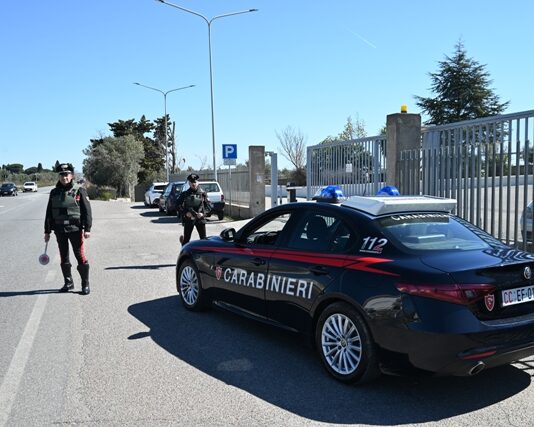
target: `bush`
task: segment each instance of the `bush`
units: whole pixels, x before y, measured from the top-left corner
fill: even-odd
[[[104,186],[100,187],[92,184],[87,183],[85,187],[88,195],[91,200],[101,200],[108,201],[112,199],[116,199],[117,193],[116,189],[110,187]]]
[[[108,201],[112,199],[116,199],[116,190],[106,189],[104,189],[99,192],[98,199],[101,200]]]

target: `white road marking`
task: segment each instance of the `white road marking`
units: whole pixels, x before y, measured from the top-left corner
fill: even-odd
[[[0,427],[4,427],[8,421],[14,401],[16,397],[18,390],[33,344],[48,298],[48,294],[40,294],[38,296],[23,333],[12,359],[6,374],[0,386]],[[56,270],[48,270],[45,280],[46,283],[53,281],[56,275]]]

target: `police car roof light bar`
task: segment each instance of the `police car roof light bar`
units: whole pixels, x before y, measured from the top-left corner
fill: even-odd
[[[375,196],[371,197],[353,196],[341,203],[341,205],[359,210],[375,216],[386,214],[400,213],[409,211],[412,212],[435,211],[442,212],[451,212],[456,206],[457,201],[453,199],[427,196]]]

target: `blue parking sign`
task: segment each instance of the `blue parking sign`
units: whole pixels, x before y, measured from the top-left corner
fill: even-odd
[[[223,159],[237,159],[237,145],[235,144],[224,144],[222,145]]]

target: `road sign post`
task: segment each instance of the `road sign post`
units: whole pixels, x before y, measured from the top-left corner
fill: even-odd
[[[232,195],[231,191],[232,187],[231,176],[231,165],[236,165],[237,157],[237,144],[222,144],[223,161],[224,165],[228,165],[229,171],[229,193],[228,191],[229,199],[229,206],[230,214],[231,216],[232,200]]]

